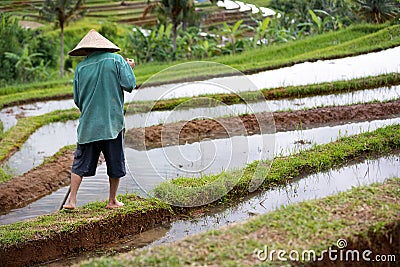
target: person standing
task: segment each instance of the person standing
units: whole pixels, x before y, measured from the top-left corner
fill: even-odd
[[[95,175],[99,157],[102,151],[106,162],[110,188],[107,208],[117,208],[125,205],[117,200],[116,196],[119,184],[120,178],[126,175],[124,150],[123,149],[123,134],[125,126],[124,115],[124,91],[131,92],[136,86],[136,80],[133,70],[135,66],[134,61],[128,58],[124,59],[121,55],[114,53],[121,49],[96,31],[91,29],[83,38],[75,48],[68,53],[71,56],[87,56],[84,60],[77,65],[74,77],[74,102],[81,112],[77,131],[78,141],[71,172],[71,182],[69,200],[63,205],[63,209],[75,209],[77,200],[77,193],[83,177]]]

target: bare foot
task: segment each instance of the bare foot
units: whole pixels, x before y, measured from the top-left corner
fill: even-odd
[[[120,202],[116,200],[115,201],[109,202],[107,206],[105,207],[109,209],[118,208],[124,206],[124,203]]]
[[[66,209],[71,210],[75,209],[75,205],[73,205],[69,203],[68,203],[64,205],[63,204],[63,209]]]

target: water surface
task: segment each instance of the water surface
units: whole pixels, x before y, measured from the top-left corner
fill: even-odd
[[[127,176],[122,178],[118,193],[134,193],[146,197],[148,193],[161,182],[181,176],[196,177],[207,174],[219,173],[224,170],[243,168],[246,164],[262,158],[260,142],[264,137],[260,135],[240,136],[231,138],[219,139],[184,145],[153,149],[146,151],[139,151],[129,148],[125,149],[127,164]],[[400,123],[400,118],[395,119],[379,120],[370,122],[352,123],[342,125],[276,133],[274,155],[279,156],[288,155],[311,147],[315,144],[323,144],[331,142],[344,135],[348,136],[368,131],[372,131],[383,126]],[[55,212],[60,206],[68,187],[64,187],[53,193],[36,201],[25,207],[11,211],[7,214],[0,216],[0,224],[5,224]],[[98,167],[96,177],[84,177],[78,196],[78,207],[97,200],[104,200],[108,198],[108,180],[105,163]],[[301,140],[306,142],[299,142]]]

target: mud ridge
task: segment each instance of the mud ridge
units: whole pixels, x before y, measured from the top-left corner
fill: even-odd
[[[279,132],[300,129],[305,129],[330,125],[338,125],[347,123],[391,118],[400,116],[400,100],[384,103],[359,104],[348,106],[327,107],[305,110],[255,114],[250,114],[237,117],[197,120],[152,126],[140,129],[136,128],[128,130],[125,136],[125,143],[130,147],[139,150],[149,149],[173,145],[197,142],[209,138],[215,139],[220,138],[226,138],[231,136],[260,134],[260,124],[262,128],[262,133],[273,133],[274,127]]]

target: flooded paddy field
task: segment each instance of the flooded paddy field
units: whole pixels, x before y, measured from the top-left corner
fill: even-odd
[[[162,147],[144,151],[137,150],[126,147],[125,150],[128,169],[127,175],[121,182],[118,194],[135,193],[148,198],[148,193],[155,187],[163,181],[183,176],[188,177],[197,177],[208,174],[215,174],[225,170],[241,168],[252,161],[266,159],[260,157],[260,143],[269,136],[253,135],[210,140],[179,146]],[[400,124],[400,118],[392,118],[394,119],[378,120],[332,126],[319,127],[310,129],[279,132],[275,134],[274,156],[286,156],[304,150],[312,148],[315,144],[325,144],[336,140],[340,137],[353,135],[374,130],[389,125]],[[0,215],[0,224],[5,224],[30,218],[45,214],[50,214],[58,210],[67,191],[68,187],[63,187],[53,193],[38,200],[22,208],[13,210],[4,215]],[[108,195],[108,179],[105,162],[98,167],[96,177],[89,177],[84,179],[80,189],[78,207],[91,202],[106,199]],[[236,147],[235,154],[232,154],[233,142]],[[14,158],[15,163],[23,161],[23,159]],[[182,158],[182,154],[189,157]],[[25,167],[21,163],[21,168]]]
[[[133,193],[146,198],[159,183],[180,177],[198,177],[223,171],[242,168],[252,162],[270,157],[284,157],[312,148],[318,144],[326,144],[345,136],[350,136],[387,126],[400,124],[400,114],[395,108],[381,110],[381,114],[375,111],[384,106],[383,102],[389,101],[388,105],[399,106],[400,86],[392,86],[346,93],[290,99],[272,100],[259,104],[222,106],[135,114],[126,116],[127,133],[125,149],[128,173],[122,180],[118,194]],[[337,169],[299,178],[285,187],[273,189],[253,195],[230,207],[215,208],[190,220],[178,220],[124,240],[122,247],[115,250],[123,250],[146,246],[153,246],[210,229],[216,229],[228,224],[242,221],[254,216],[268,212],[281,206],[309,199],[319,198],[349,189],[354,186],[366,185],[400,175],[398,151],[386,156],[370,159]],[[259,88],[304,84],[366,76],[398,71],[399,64],[393,60],[400,48],[395,48],[376,53],[344,59],[300,64],[287,68],[250,75],[249,79]],[[37,130],[5,164],[5,169],[17,177],[29,173],[64,146],[75,144],[77,121],[50,123]],[[223,117],[227,120],[241,114],[265,113],[265,106],[277,116],[272,128],[276,131],[261,135],[255,131],[244,135],[237,134],[225,136],[216,134],[206,135],[196,141],[189,137],[197,130],[209,127],[214,118]],[[57,211],[68,189],[64,181],[57,190],[46,196],[38,196],[22,207],[5,211],[0,217],[0,224],[10,224]],[[74,104],[72,100],[44,102],[3,109],[0,114],[6,130],[14,125],[19,117],[45,114],[51,111],[72,108]],[[108,198],[108,179],[104,162],[99,165],[96,177],[84,179],[78,195],[80,206]],[[127,97],[125,101],[149,100],[215,93],[220,91],[205,91],[199,82],[199,88],[191,90],[171,90],[175,84],[142,89]],[[187,132],[188,139],[181,139],[178,144],[168,143],[157,144],[157,127],[182,121],[193,121],[200,118],[205,125],[194,127]],[[137,145],[129,134],[144,126],[151,131],[154,143],[144,149]],[[319,113],[332,112],[319,120],[301,120],[293,114],[308,113],[315,109]],[[62,164],[53,166],[63,171],[63,180],[68,179],[70,174],[68,170],[72,159],[70,155],[63,157]],[[377,102],[373,116],[369,117],[357,112],[373,101]],[[314,109],[329,106],[336,106],[348,115],[347,120],[333,112],[336,108]],[[371,59],[384,60],[385,64],[365,64]],[[6,192],[5,188],[16,182],[0,184],[2,194]],[[183,128],[179,126],[176,130],[179,138]],[[36,176],[47,174],[39,169]],[[234,77],[216,79],[230,79],[234,82]],[[116,244],[107,244],[115,249]],[[344,111],[346,104],[350,108]]]
[[[356,186],[368,185],[379,182],[384,182],[387,178],[399,177],[400,173],[400,166],[399,168],[400,157],[398,153],[388,155],[376,158],[367,159],[360,162],[355,162],[343,167],[299,178],[286,186],[251,195],[239,202],[226,207],[214,207],[191,218],[178,220],[167,224],[164,224],[153,229],[143,232],[138,235],[129,236],[117,242],[112,242],[102,247],[100,255],[95,252],[83,253],[72,255],[67,259],[54,260],[45,264],[51,264],[51,266],[63,266],[77,263],[90,258],[124,252],[140,248],[147,248],[175,241],[192,235],[238,223],[247,220],[251,217],[267,213],[276,209],[302,201],[322,198],[331,195],[348,190]]]
[[[205,94],[230,93],[231,91],[215,86],[204,86],[208,84],[224,84],[228,78],[228,83],[236,86],[235,92],[239,92],[286,86],[292,86],[351,79],[395,72],[399,71],[400,65],[395,59],[400,52],[400,47],[391,48],[379,52],[333,60],[322,60],[315,62],[306,62],[289,67],[261,72],[246,76],[245,80],[248,85],[244,87],[235,85],[235,78],[240,82],[244,81],[243,77],[236,77],[219,78],[198,82],[187,83],[191,87],[182,86],[182,84],[174,84],[145,87],[141,90],[134,90],[131,94],[125,93],[125,102],[128,103],[133,101],[154,100],[196,96]],[[282,101],[272,101],[268,103],[271,111],[314,107],[322,105],[339,105],[376,100],[382,101],[398,97],[398,88],[385,93],[385,89],[375,89],[381,92],[367,90],[362,93],[340,94],[335,97],[328,97],[322,96],[310,99],[305,98],[301,101],[296,99],[290,100],[286,103]],[[46,101],[5,108],[0,111],[0,119],[3,123],[5,131],[14,125],[19,117],[40,115],[57,110],[69,109],[75,107],[72,99]]]

